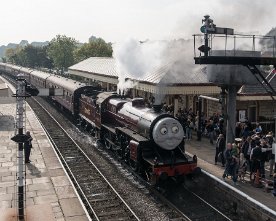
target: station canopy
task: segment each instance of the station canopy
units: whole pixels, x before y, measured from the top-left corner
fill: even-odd
[[[138,77],[134,77],[129,73],[123,73],[125,78],[135,82],[134,88],[153,93],[160,92],[160,89],[156,89],[162,85],[162,93],[167,94],[217,94],[220,92],[220,88],[208,81],[206,67],[192,64],[187,65],[187,64],[184,60],[177,58],[173,59],[168,59],[159,66],[146,73],[142,73]],[[117,85],[118,83],[118,78],[120,75],[117,62],[115,58],[97,57],[91,57],[70,67],[69,68],[69,74],[75,75],[98,81],[109,83]]]

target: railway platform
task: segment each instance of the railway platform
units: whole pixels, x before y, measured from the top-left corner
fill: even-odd
[[[207,172],[213,175],[222,181],[222,176],[225,169],[219,162],[216,166],[215,163],[215,144],[210,144],[209,139],[204,137],[202,137],[201,141],[197,141],[196,136],[191,140],[186,141],[185,148],[188,153],[196,154],[198,157],[198,166]],[[226,179],[226,183],[232,186],[238,190],[244,193],[258,202],[266,206],[272,210],[276,211],[276,202],[275,204],[276,199],[271,192],[267,192],[264,188],[257,188],[252,185],[249,179],[249,175],[246,175],[244,182],[238,179],[237,185],[233,185],[232,179]],[[267,174],[267,179],[271,179]]]
[[[25,221],[85,221],[89,220],[77,196],[73,187],[63,169],[52,146],[39,122],[28,105],[26,107],[26,129],[30,131],[33,138],[31,154],[30,158],[31,162],[25,166],[26,175],[25,198]],[[16,177],[18,164],[17,161],[18,148],[16,143],[11,140],[11,137],[15,135],[14,123],[16,103],[15,105],[15,99],[10,96],[8,97],[0,97],[0,176],[0,221],[12,221],[17,220],[17,186]],[[11,90],[8,95],[12,95]]]

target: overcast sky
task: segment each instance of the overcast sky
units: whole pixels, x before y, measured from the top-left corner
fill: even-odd
[[[3,0],[0,4],[1,8],[0,19],[1,28],[0,41],[0,45],[5,45],[11,42],[18,43],[23,39],[30,42],[35,41],[49,41],[58,34],[63,34],[69,37],[72,37],[81,42],[87,42],[89,37],[93,35],[97,37],[101,37],[107,41],[116,42],[123,40],[129,37],[133,37],[140,40],[151,39],[155,40],[179,38],[189,38],[193,33],[198,33],[201,25],[201,20],[205,14],[209,14],[217,26],[233,28],[239,32],[259,34],[266,34],[271,28],[276,26],[276,13],[271,9],[274,8],[275,0],[184,0]]]

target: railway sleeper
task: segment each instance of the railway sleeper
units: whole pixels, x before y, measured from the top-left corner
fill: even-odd
[[[97,176],[99,177],[94,177],[87,179],[81,179],[80,182],[82,182],[83,185],[86,185],[96,187],[102,187],[107,186],[109,189],[109,187],[106,182],[102,180],[102,177]]]
[[[114,201],[119,199],[115,196],[114,196],[107,198],[96,198],[93,196],[89,196],[88,194],[87,198],[88,198],[90,203],[94,206],[98,205],[100,202],[101,206],[103,203],[108,203],[110,201]]]
[[[88,181],[90,180],[94,182],[96,180],[98,180],[102,178],[99,174],[91,174],[89,170],[86,171],[89,172],[89,175],[83,174],[76,174],[76,177],[82,181],[83,179],[83,181],[88,180]]]
[[[119,214],[120,216],[120,214],[125,216],[126,212],[126,211],[121,208],[117,208],[116,210],[105,212],[107,211],[103,211],[98,214],[99,217],[109,217],[110,220],[114,220],[112,219],[115,215],[115,218],[117,215],[117,218]]]
[[[121,203],[116,200],[113,202],[111,200],[110,204],[105,204],[101,205],[101,204],[97,206],[97,208],[95,209],[100,210],[105,210],[110,208],[115,207],[121,206],[122,203]]]
[[[47,131],[50,133],[52,139],[58,139],[66,141],[65,140],[67,139],[67,135],[64,133],[57,133],[53,131],[54,132],[51,132]]]
[[[81,161],[86,164],[88,161],[85,157],[77,155],[78,154],[80,153],[70,153],[67,151],[63,151],[64,153],[64,158],[70,160]]]
[[[170,218],[170,221],[183,221],[184,220],[183,217],[178,217],[174,218]]]
[[[81,168],[83,169],[79,168],[70,168],[73,173],[77,175],[75,176],[80,176],[86,173],[87,174],[93,173],[92,171],[91,173],[91,168]]]
[[[76,164],[77,163],[78,164],[85,165],[87,162],[88,161],[84,159],[72,158],[65,158],[65,161],[70,164],[73,163],[71,164]]]
[[[86,191],[90,193],[88,194],[92,194],[96,192],[103,192],[103,190],[107,190],[109,188],[106,186],[99,187],[101,186],[96,187],[94,186],[95,187],[91,186],[93,187],[90,186],[88,187],[87,187]]]
[[[214,219],[215,216],[216,218],[216,213],[204,210],[199,210],[196,212],[191,213],[187,212],[187,215],[190,219],[195,220],[217,220],[219,219]]]
[[[62,142],[58,141],[54,141],[56,145],[56,147],[57,145],[59,149],[62,149],[66,154],[66,150],[67,152],[72,151],[74,151],[72,150],[76,148],[75,144],[67,144],[67,145]]]
[[[88,196],[92,195],[96,196],[98,193],[98,195],[104,193],[102,192],[106,192],[110,189],[105,188],[97,187],[86,184],[87,185],[80,184],[80,185],[82,188],[85,193],[86,191],[86,195],[90,195]]]
[[[126,217],[117,217],[119,218],[114,217],[113,216],[112,221],[128,221],[137,220],[129,217],[124,216]],[[105,220],[109,221],[109,219],[102,219],[102,221],[106,221]]]
[[[77,159],[74,161],[65,161],[69,163],[67,164],[72,164],[72,168],[73,167],[77,169],[81,168],[84,169],[87,167],[88,161],[84,159]]]
[[[87,168],[83,171],[77,171],[80,172],[76,174],[76,177],[82,179],[84,177],[86,177],[88,180],[88,178],[92,180],[97,180],[103,178],[97,173],[93,173],[93,171],[91,171],[91,168]]]
[[[89,195],[88,197],[93,199],[94,198],[99,198],[109,200],[109,198],[114,196],[114,192],[110,191],[109,188],[108,189],[104,189],[104,193],[103,191],[90,194]]]

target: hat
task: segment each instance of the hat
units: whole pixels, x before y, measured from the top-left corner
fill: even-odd
[[[237,142],[241,142],[243,140],[240,138],[235,138],[236,143]]]

